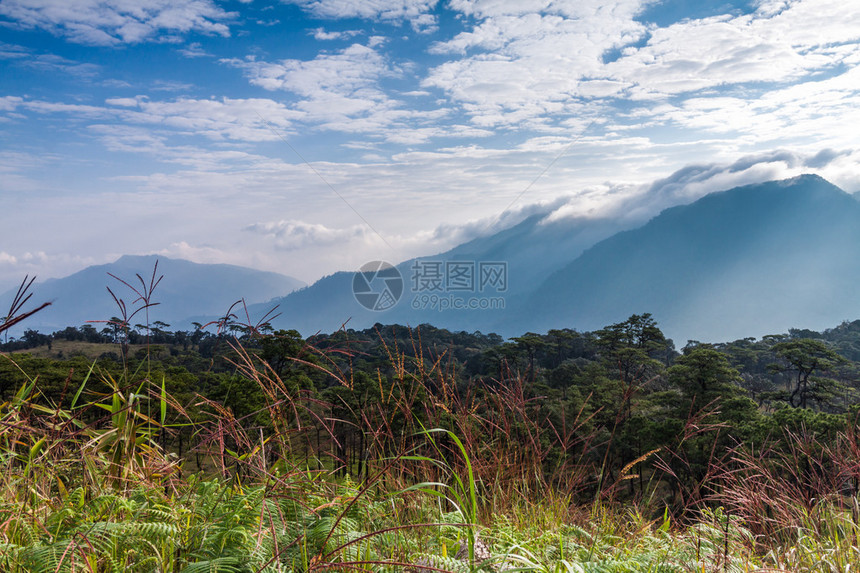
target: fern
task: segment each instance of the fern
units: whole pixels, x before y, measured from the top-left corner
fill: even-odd
[[[422,553],[414,556],[413,561],[418,572],[423,568],[431,567],[444,570],[453,573],[471,573],[468,563],[451,557],[445,557],[432,554]],[[433,570],[428,570],[429,573]]]
[[[18,563],[20,563],[20,554],[23,549],[21,546],[9,543],[0,543],[0,570],[5,571],[14,571],[13,567]]]
[[[72,564],[76,558],[74,546],[67,542],[60,542],[47,545],[37,545],[28,547],[19,552],[17,565],[29,573],[46,573],[50,572],[63,573],[71,570]]]
[[[181,573],[249,573],[251,570],[236,557],[221,557],[190,564],[181,570]]]
[[[22,546],[29,546],[38,543],[40,534],[36,529],[36,525],[33,521],[26,520],[20,515],[12,515],[5,519],[6,523],[5,530],[7,539],[15,544]]]

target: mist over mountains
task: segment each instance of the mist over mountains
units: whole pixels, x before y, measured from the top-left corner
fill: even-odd
[[[783,332],[793,327],[819,329],[860,317],[860,201],[818,176],[806,175],[785,180],[749,185],[709,194],[687,205],[670,207],[643,224],[629,219],[548,218],[538,213],[505,230],[469,241],[439,255],[408,260],[397,265],[400,283],[395,285],[368,273],[366,287],[381,293],[389,286],[399,287],[397,303],[383,311],[364,308],[354,296],[356,270],[338,272],[305,287],[291,277],[225,265],[203,265],[161,258],[158,273],[166,275],[150,317],[180,328],[217,318],[238,298],[260,302],[248,306],[253,321],[277,306],[273,327],[298,330],[305,336],[344,327],[362,329],[378,323],[416,326],[425,323],[452,330],[496,332],[506,337],[558,328],[593,330],[636,314],[651,313],[667,335],[681,345],[688,340],[718,341]],[[128,279],[139,273],[148,278],[156,257],[124,257],[111,265],[91,267],[64,279],[47,281],[36,288],[39,300],[55,300],[55,304],[27,328],[58,328],[117,315],[115,304],[103,288],[106,283],[130,296],[128,289],[107,276],[107,271]],[[484,264],[505,269],[504,283],[483,284],[480,270]],[[496,304],[472,309],[441,308],[455,300]],[[473,283],[463,283],[465,276],[445,276],[446,269],[471,269]],[[428,278],[428,268],[440,273],[435,283]]]
[[[430,324],[454,330],[497,332],[505,336],[558,328],[589,330],[624,320],[633,313],[651,312],[667,334],[682,343],[689,339],[717,341],[784,331],[792,327],[822,328],[860,315],[860,298],[854,285],[860,284],[860,204],[850,195],[816,175],[806,175],[786,180],[744,186],[708,195],[690,204],[669,208],[638,228],[625,230],[621,221],[600,219],[561,219],[549,223],[535,215],[504,231],[466,243],[438,256],[412,260],[397,265],[405,282],[404,294],[397,306],[384,312],[368,311],[356,303],[351,294],[352,273],[338,273],[276,301],[282,314],[275,322],[278,327],[295,328],[306,335],[342,327],[365,328],[377,323]],[[461,310],[415,309],[415,300],[427,295],[410,290],[415,265],[427,261],[506,261],[509,287],[503,294],[505,309]],[[494,294],[469,292],[477,298]]]
[[[664,330],[683,342],[687,339],[714,341],[788,331],[792,327],[820,328],[860,316],[860,204],[855,198],[820,177],[809,175],[792,179],[740,187],[706,196],[690,205],[669,208],[642,227],[616,235],[598,243],[549,278],[529,296],[515,322],[537,332],[569,323],[587,331],[636,313],[652,312]]]
[[[306,335],[337,330],[345,325],[349,328],[365,328],[378,323],[396,323],[414,326],[425,323],[451,329],[469,331],[495,329],[504,334],[517,335],[517,324],[505,324],[509,312],[548,277],[598,241],[626,228],[631,223],[612,219],[569,219],[546,223],[543,215],[532,215],[516,225],[489,236],[476,238],[438,255],[411,259],[396,265],[403,280],[404,291],[397,305],[383,312],[366,309],[356,302],[352,289],[355,271],[334,273],[321,279],[312,285],[265,304],[251,307],[252,314],[262,316],[277,303],[280,316],[272,322],[276,328],[294,328]],[[507,268],[507,285],[502,293],[491,289],[480,293],[478,287],[464,291],[422,290],[415,284],[421,273],[416,267],[457,262],[503,262]],[[505,303],[503,309],[467,311],[434,307],[422,299],[434,296],[441,299],[451,297],[485,299],[502,297]]]

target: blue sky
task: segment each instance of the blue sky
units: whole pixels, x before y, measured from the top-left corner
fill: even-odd
[[[282,2],[195,0],[0,0],[0,195],[3,205],[3,237],[0,243],[0,288],[19,282],[25,273],[57,277],[128,254],[159,254],[202,262],[226,262],[281,272],[310,282],[335,270],[353,270],[372,259],[396,261],[443,250],[543,209],[549,219],[583,216],[647,217],[670,205],[689,202],[710,191],[807,172],[818,173],[850,192],[860,191],[860,2],[817,0],[747,2],[479,0],[290,0]]]

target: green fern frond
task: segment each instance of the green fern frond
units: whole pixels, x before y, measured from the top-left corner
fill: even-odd
[[[451,557],[445,557],[432,554],[422,553],[414,556],[412,561],[415,565],[416,570],[421,571],[421,568],[431,567],[444,570],[453,573],[471,573],[468,563]]]
[[[21,546],[27,546],[36,544],[39,540],[40,534],[36,529],[36,524],[23,518],[22,516],[16,515],[8,518],[5,535],[8,540]]]
[[[140,537],[153,544],[157,544],[176,537],[179,533],[179,527],[171,523],[161,522],[138,522],[128,524],[125,533],[130,535],[134,535]]]
[[[19,564],[23,571],[30,573],[46,573],[51,572],[62,573],[71,569],[72,562],[75,557],[73,549],[68,542],[59,542],[48,545],[37,545],[28,547],[19,552]]]
[[[221,557],[190,564],[182,569],[180,573],[247,573],[251,570],[238,558],[234,557]]]

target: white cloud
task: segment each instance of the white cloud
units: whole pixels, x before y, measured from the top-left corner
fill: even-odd
[[[85,120],[111,120],[118,122],[112,125],[99,123],[97,129],[104,133],[111,132],[121,133],[130,125],[148,125],[156,129],[147,136],[153,140],[161,140],[165,133],[202,136],[211,140],[245,142],[274,141],[280,138],[279,132],[289,128],[293,122],[303,117],[303,112],[291,110],[282,104],[270,99],[233,99],[229,98],[211,99],[180,98],[172,100],[152,100],[145,96],[114,98],[108,98],[103,106],[73,104],[27,99],[14,96],[0,97],[0,112],[17,112],[30,111],[42,114],[68,114],[70,119]]]
[[[254,58],[221,60],[227,64],[244,70],[251,83],[267,90],[291,92],[300,98],[291,108],[303,114],[302,121],[319,129],[355,133],[370,133],[400,143],[422,142],[432,135],[451,134],[448,130],[438,127],[428,128],[421,136],[424,122],[435,122],[445,110],[420,111],[407,109],[402,102],[391,97],[381,86],[381,80],[402,76],[403,71],[393,64],[378,50],[357,43],[334,53],[322,53],[311,60],[284,60],[277,62],[266,62]]]
[[[132,84],[124,80],[121,80],[110,78],[99,83],[103,86],[106,87],[123,89],[132,87]]]
[[[552,199],[529,203],[522,205],[513,205],[501,212],[473,219],[460,223],[444,223],[429,231],[420,231],[407,239],[418,245],[427,252],[450,248],[467,242],[477,238],[489,236],[515,226],[528,218],[536,215],[547,218],[567,205],[578,203],[579,199],[577,195],[566,194]]]
[[[755,105],[755,97],[786,89],[790,83],[819,82],[860,62],[860,4],[831,0],[760,3],[757,10],[748,14],[729,14],[699,19],[685,19],[663,28],[637,20],[647,2],[628,0],[611,4],[587,1],[453,0],[448,6],[466,16],[467,30],[432,46],[431,52],[451,58],[430,70],[421,87],[440,89],[450,101],[481,127],[552,131],[569,117],[635,117],[640,128],[648,118],[663,120],[654,108],[664,102],[675,108],[686,104],[669,99],[674,96],[695,97],[704,110],[717,109],[728,113],[728,121],[719,125],[723,133],[748,123],[749,116],[758,115],[761,124],[769,121]],[[713,122],[697,125],[690,116],[684,126],[695,129],[717,127],[717,113],[713,113]],[[851,105],[839,106],[833,97],[831,112],[842,112]],[[853,117],[841,117],[842,126],[849,124]],[[827,105],[819,106],[819,113],[828,114]]]
[[[431,13],[439,0],[363,0],[359,2],[352,0],[286,0],[287,3],[298,5],[317,18],[343,19],[350,18],[358,18],[391,22],[398,22],[405,21],[409,22],[414,30],[428,33],[436,30],[436,19]]]
[[[322,224],[291,220],[282,220],[275,222],[257,223],[247,226],[244,230],[271,237],[276,248],[284,250],[296,250],[311,247],[328,247],[358,241],[370,241],[375,242],[379,240],[373,231],[366,226],[356,225],[339,229],[328,227]]]
[[[37,251],[24,251],[16,254],[5,251],[0,251],[0,284],[20,284],[26,274],[30,277],[37,276],[39,281],[49,278],[65,276],[86,266],[103,262],[95,257],[69,253]],[[33,290],[36,298],[38,295],[38,284]]]
[[[823,0],[819,1],[796,1],[777,12],[772,9],[774,3],[765,3],[754,13],[737,16],[724,15],[698,20],[685,20],[664,28],[652,28],[647,44],[643,47],[626,49],[622,57],[606,66],[605,76],[625,84],[628,95],[637,98],[659,98],[674,94],[695,92],[714,87],[752,83],[778,83],[798,80],[811,73],[829,70],[853,53],[860,51],[860,4]]]
[[[22,46],[8,43],[0,41],[0,59],[6,60],[15,59],[21,59],[29,57],[31,51],[29,48]]]
[[[178,49],[178,52],[188,58],[212,57],[212,55],[204,50],[199,42],[194,42],[183,48]]]
[[[8,219],[14,211],[17,201],[9,199],[13,197],[17,198],[35,192],[40,192],[51,188],[51,184],[41,179],[41,175],[60,159],[56,154],[43,151],[32,153],[17,151],[11,150],[0,150],[0,197],[7,194],[4,200],[4,207]],[[8,246],[9,234],[4,236]]]
[[[242,261],[243,255],[235,252],[231,253],[222,249],[210,246],[200,246],[192,245],[185,241],[181,241],[170,244],[168,247],[158,250],[154,254],[161,255],[172,258],[179,258],[205,264],[209,264],[228,263],[242,265]]]
[[[492,216],[480,217],[460,223],[444,223],[428,230],[409,229],[407,233],[387,235],[386,241],[397,246],[394,251],[386,248],[381,238],[370,228],[365,225],[350,225],[342,227],[331,227],[323,224],[292,220],[275,221],[248,225],[244,230],[265,237],[277,250],[292,252],[314,252],[327,253],[348,250],[353,253],[353,262],[363,257],[369,260],[376,256],[398,262],[403,259],[437,253],[482,236],[487,236],[520,223],[529,216],[538,215],[546,216],[573,199],[568,197],[517,207]]]
[[[223,172],[254,167],[260,169],[273,160],[266,157],[239,150],[219,149],[209,149],[204,146],[184,145],[172,145],[168,143],[169,138],[142,127],[107,124],[95,124],[88,126],[89,131],[98,137],[107,150],[114,152],[145,154],[167,164],[176,164],[202,171]],[[111,179],[115,181],[136,181],[138,176],[118,176]]]
[[[639,39],[645,32],[645,26],[633,19],[643,6],[640,1],[628,0],[615,4],[611,10],[594,2],[531,3],[527,2],[452,2],[451,7],[479,20],[474,27],[448,41],[437,43],[431,50],[439,54],[461,54],[460,59],[453,59],[432,69],[423,82],[424,87],[441,89],[480,126],[510,126],[532,123],[529,127],[538,127],[554,116],[569,116],[583,111],[579,83],[601,73],[604,52]]]
[[[542,224],[556,223],[569,219],[604,217],[622,219],[633,225],[642,223],[669,207],[690,203],[709,193],[747,184],[787,178],[806,173],[818,173],[839,183],[838,174],[857,161],[860,151],[844,150],[824,150],[812,156],[784,149],[772,152],[742,157],[733,162],[688,165],[663,178],[650,182],[632,183],[612,182],[584,187],[551,198],[515,203],[500,211],[459,221],[451,220],[431,228],[406,227],[395,233],[386,234],[386,242],[395,245],[400,257],[382,256],[396,261],[440,252],[480,237],[489,236],[514,226],[530,217],[539,216]],[[362,225],[335,227],[293,220],[251,224],[244,229],[265,237],[279,250],[301,252],[325,252],[349,248],[369,260],[378,255],[381,241],[369,227]],[[853,185],[860,184],[860,179],[854,170],[850,170]]]
[[[251,83],[269,90],[284,90],[293,92],[306,97],[323,97],[319,94],[332,94],[343,95],[361,93],[369,93],[378,98],[382,94],[375,86],[379,77],[396,75],[396,71],[390,68],[381,54],[375,50],[359,44],[354,44],[334,54],[320,54],[315,59],[307,61],[297,60],[285,60],[275,63],[260,61],[251,56],[244,60],[232,59],[222,61],[228,64],[245,70]]]
[[[178,33],[197,32],[229,36],[229,27],[224,23],[236,15],[226,12],[210,0],[137,0],[133,2],[122,0],[76,0],[72,3],[67,0],[4,0],[0,5],[0,15],[15,21],[21,26],[30,28],[37,27],[68,38],[72,42],[96,45],[110,45],[151,41],[158,41],[160,32]]]
[[[2,96],[0,99],[0,111],[3,111],[7,112],[16,110],[24,100],[22,97],[16,96]]]
[[[605,193],[608,198],[616,194],[615,200],[604,201],[603,212],[612,216],[643,221],[655,216],[665,209],[677,205],[688,204],[710,193],[750,184],[785,179],[808,173],[816,173],[837,184],[849,184],[844,188],[850,192],[859,179],[855,174],[852,181],[843,177],[845,164],[856,161],[858,152],[850,149],[837,150],[825,149],[813,154],[784,149],[777,149],[772,151],[740,157],[729,163],[699,163],[687,165],[665,177],[646,184],[619,186]],[[548,219],[554,220],[570,216],[581,216],[581,211],[572,203],[554,212]]]
[[[55,73],[59,72],[85,78],[90,78],[96,76],[100,70],[100,66],[94,64],[77,62],[52,54],[42,54],[35,56],[24,62],[24,65],[42,72],[49,73]]]
[[[348,39],[360,34],[361,32],[356,30],[336,31],[328,31],[321,27],[310,30],[315,40],[326,41]]]
[[[790,143],[810,148],[852,145],[856,143],[856,126],[860,120],[860,68],[854,67],[827,79],[811,80],[770,90],[757,98],[734,96],[691,97],[674,104],[643,111],[643,116],[666,123],[674,124],[686,130],[694,130],[704,133],[742,135],[738,142],[754,142],[760,145],[778,146]]]
[[[136,98],[125,97],[127,98],[109,98],[105,100],[106,104],[114,106],[135,107],[139,106],[139,100]]]
[[[54,54],[38,54],[26,47],[0,42],[0,60],[13,60],[16,64],[49,74],[62,73],[88,79],[97,75],[101,69],[99,65],[74,61]]]
[[[137,97],[137,113],[130,111],[119,111],[120,117],[130,122],[167,126],[188,134],[201,135],[214,140],[257,141],[271,141],[279,139],[278,130],[288,128],[292,122],[302,117],[303,113],[290,110],[283,105],[270,99],[233,99],[229,98],[205,99],[181,98],[169,101],[156,101],[143,97]]]
[[[19,110],[27,110],[42,114],[70,114],[74,119],[95,118],[104,117],[110,113],[104,108],[97,106],[82,104],[71,104],[59,102],[54,102],[42,100],[34,100],[24,99],[17,106]]]
[[[168,81],[157,79],[148,87],[154,91],[186,91],[192,88],[194,86],[190,83],[175,81]]]

